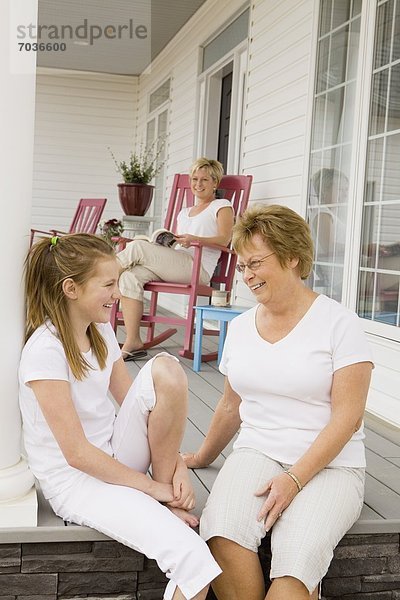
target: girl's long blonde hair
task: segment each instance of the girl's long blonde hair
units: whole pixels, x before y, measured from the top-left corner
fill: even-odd
[[[114,248],[103,239],[91,234],[78,233],[57,237],[42,239],[33,245],[28,254],[25,261],[25,291],[26,311],[25,342],[30,338],[34,331],[49,319],[52,323],[63,346],[71,370],[76,379],[81,380],[87,375],[90,366],[81,353],[73,335],[67,309],[67,300],[63,290],[63,281],[71,277],[77,285],[83,285],[93,276],[98,260],[115,257]],[[90,323],[87,333],[94,353],[102,370],[106,366],[107,350],[106,344],[94,323]]]

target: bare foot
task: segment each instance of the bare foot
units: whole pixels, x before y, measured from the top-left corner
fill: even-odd
[[[186,524],[192,528],[196,528],[199,524],[199,518],[194,515],[192,515],[187,511],[183,509],[179,508],[175,508],[168,506],[167,506],[171,511],[172,512]]]

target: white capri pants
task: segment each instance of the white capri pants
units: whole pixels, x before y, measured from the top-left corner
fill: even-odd
[[[119,285],[121,295],[143,301],[143,286],[150,281],[161,281],[181,283],[190,283],[193,269],[193,256],[185,250],[178,250],[166,247],[143,240],[137,240],[127,244],[126,248],[116,255],[125,270],[120,274]],[[200,273],[200,284],[209,284],[210,277],[202,266]]]
[[[170,580],[165,591],[164,600],[171,600],[177,585],[187,599],[192,598],[211,582],[221,571],[205,543],[198,534],[185,524],[167,508],[145,493],[132,488],[107,483],[82,473],[80,481],[70,489],[50,500],[53,510],[65,520],[93,528],[157,561],[160,568]],[[155,406],[155,396],[151,368],[154,357],[142,368],[131,387],[115,420],[114,433],[111,441],[114,457],[134,469],[146,473],[150,464],[150,453],[147,435],[147,425],[149,413]]]
[[[302,581],[311,594],[328,570],[336,545],[358,518],[363,504],[365,470],[361,468],[330,467],[322,470],[295,497],[271,529],[271,541],[272,557],[270,579],[289,575]],[[249,550],[257,552],[262,539],[266,534],[264,524],[256,519],[266,497],[257,497],[253,494],[272,478],[290,466],[273,460],[256,450],[248,448],[238,448],[226,460],[216,479],[201,518],[200,535],[206,540],[216,536],[231,540]]]

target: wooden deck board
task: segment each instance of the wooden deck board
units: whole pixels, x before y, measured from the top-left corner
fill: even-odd
[[[394,492],[383,483],[370,475],[367,470],[366,476],[365,495],[365,504],[366,504],[385,519],[400,519],[400,496]]]
[[[366,436],[365,441],[365,446],[369,449],[374,451],[378,455],[384,458],[400,458],[400,444],[396,444],[377,433],[371,429],[367,425],[365,432]]]
[[[394,464],[390,461],[383,458],[373,452],[367,448],[366,451],[366,457],[368,468],[368,473],[378,480],[382,482],[390,489],[400,495],[400,478],[399,467]]]

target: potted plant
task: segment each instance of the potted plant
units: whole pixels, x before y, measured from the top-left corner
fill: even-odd
[[[150,183],[163,167],[164,161],[160,159],[165,144],[165,140],[155,140],[150,146],[146,147],[141,144],[139,151],[132,151],[128,161],[117,161],[112,151],[108,148],[113,159],[117,170],[123,178],[123,183],[118,184],[119,199],[122,209],[126,215],[144,216],[148,209],[151,203],[155,186]]]
[[[121,236],[124,230],[123,224],[121,220],[115,218],[107,220],[102,220],[99,224],[100,235],[109,243],[115,248],[116,244],[113,240],[113,238]]]

